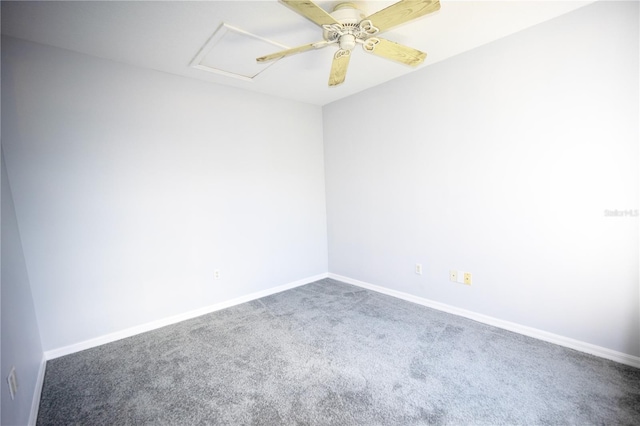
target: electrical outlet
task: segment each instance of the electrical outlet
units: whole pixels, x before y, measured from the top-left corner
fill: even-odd
[[[472,274],[467,272],[465,272],[464,275],[464,284],[469,285],[473,284],[472,283]]]
[[[415,267],[415,273],[419,275],[422,275],[422,265],[420,264],[416,264]]]
[[[7,378],[7,380],[9,387],[11,399],[14,400],[17,392],[18,387],[15,369],[15,367],[12,367],[10,372]]]
[[[216,269],[214,272],[214,279],[216,280],[220,279],[220,271]]]
[[[449,272],[450,281],[455,282],[457,282],[457,271],[451,270]]]

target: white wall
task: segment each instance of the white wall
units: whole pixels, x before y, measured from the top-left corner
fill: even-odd
[[[323,108],[330,272],[637,356],[640,355],[640,325],[638,259],[638,217],[605,217],[604,209],[638,209],[639,73],[638,2],[603,2],[589,6]],[[447,281],[450,268],[473,272],[472,287]],[[425,270],[422,277],[413,273],[415,263],[422,263]]]
[[[129,66],[10,38],[2,40],[3,145],[44,349],[50,350],[327,272],[325,197],[321,108]],[[213,280],[215,268],[221,270],[221,280]]]
[[[43,363],[43,353],[36,315],[33,303],[29,279],[25,264],[19,230],[17,225],[13,202],[3,157],[2,162],[2,201],[1,241],[2,249],[1,274],[1,374],[1,425],[26,425],[29,421],[34,394],[39,392],[38,381],[40,369]],[[15,367],[18,389],[12,401],[6,380],[12,367]]]

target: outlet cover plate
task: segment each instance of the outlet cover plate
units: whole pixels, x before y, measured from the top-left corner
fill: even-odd
[[[14,400],[16,395],[18,386],[17,384],[17,380],[16,376],[15,367],[12,367],[10,372],[7,378],[7,380],[10,392],[11,399]]]

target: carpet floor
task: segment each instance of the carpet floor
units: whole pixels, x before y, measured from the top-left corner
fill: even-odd
[[[402,425],[640,425],[640,370],[336,281],[327,279],[163,328],[49,361],[47,365],[38,418],[38,425]]]

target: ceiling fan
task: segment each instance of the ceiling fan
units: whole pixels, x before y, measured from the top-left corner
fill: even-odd
[[[298,13],[322,27],[324,40],[292,48],[257,58],[257,62],[264,62],[278,59],[295,54],[336,44],[339,48],[334,55],[329,78],[329,86],[335,86],[344,82],[352,50],[360,43],[365,51],[389,59],[412,66],[416,66],[423,62],[426,57],[426,53],[376,36],[391,28],[436,11],[440,9],[439,0],[402,0],[366,17],[353,3],[341,3],[335,6],[331,15],[312,1],[290,0],[280,0]]]

